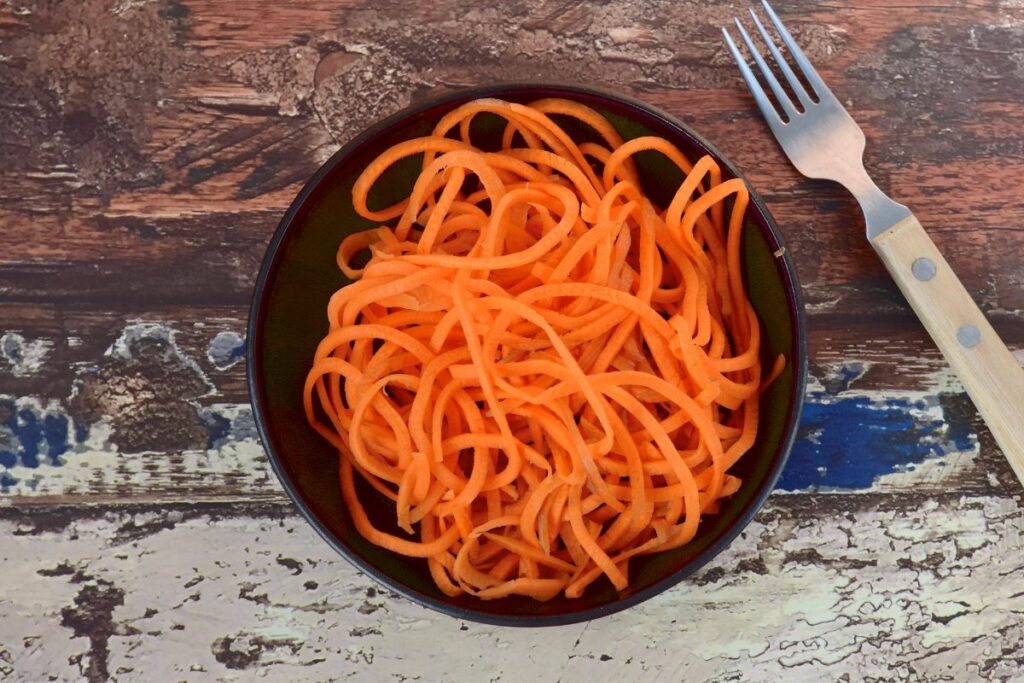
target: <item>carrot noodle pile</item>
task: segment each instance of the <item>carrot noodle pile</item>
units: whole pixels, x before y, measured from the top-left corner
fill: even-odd
[[[517,594],[545,601],[561,593],[574,599],[603,574],[620,592],[628,587],[630,557],[676,548],[693,540],[703,514],[712,514],[742,483],[728,472],[756,440],[759,394],[784,368],[782,355],[762,377],[759,323],[742,281],[740,244],[749,191],[740,179],[722,181],[720,167],[707,155],[693,164],[669,141],[655,136],[624,140],[601,114],[577,102],[550,98],[525,105],[484,98],[460,106],[442,118],[431,135],[398,143],[366,167],[352,189],[355,211],[381,227],[346,237],[338,251],[338,266],[353,282],[336,291],[326,308],[330,329],[319,345],[303,392],[308,421],[338,450],[340,487],[355,526],[368,541],[405,556],[426,558],[433,580],[444,594],[497,598]],[[686,174],[668,207],[659,209],[644,195],[633,156],[645,150],[659,151]],[[370,189],[395,162],[422,154],[422,169],[407,199],[375,211],[366,205]],[[356,491],[357,475],[393,502],[399,535],[382,531],[370,521]],[[500,151],[483,151],[470,140],[471,121],[485,111],[506,121]],[[555,120],[590,127],[594,141],[576,142]]]

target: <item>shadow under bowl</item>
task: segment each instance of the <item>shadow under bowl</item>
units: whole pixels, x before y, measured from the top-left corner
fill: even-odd
[[[427,134],[443,114],[468,101],[486,96],[524,103],[547,97],[562,97],[583,103],[603,113],[625,139],[651,134],[668,139],[694,160],[708,153],[722,166],[724,179],[740,176],[734,167],[701,138],[672,117],[640,102],[594,88],[543,84],[509,84],[470,89],[423,102],[378,123],[339,150],[313,176],[290,206],[271,240],[255,286],[248,328],[248,382],[256,424],[274,471],[304,517],[333,548],[361,570],[401,595],[456,618],[502,625],[525,626],[557,625],[589,620],[635,605],[678,583],[720,553],[750,521],[775,485],[794,441],[805,389],[807,357],[804,317],[795,270],[775,224],[763,202],[752,192],[742,244],[744,277],[753,304],[761,320],[764,362],[781,353],[788,359],[785,371],[761,398],[759,432],[753,448],[729,471],[744,480],[739,492],[723,502],[719,514],[703,518],[696,538],[684,547],[631,560],[629,588],[620,594],[602,577],[578,599],[559,597],[544,603],[521,597],[484,601],[467,595],[449,599],[435,587],[424,560],[401,556],[369,543],[355,530],[339,490],[336,452],[307,425],[302,406],[302,388],[317,344],[327,331],[326,307],[329,297],[347,282],[334,261],[338,244],[348,234],[375,226],[355,213],[350,194],[357,175],[383,150],[403,140]],[[636,156],[646,194],[664,206],[683,178],[678,169],[658,153],[648,152]],[[374,188],[369,205],[383,207],[407,195],[418,171],[418,157],[395,166]],[[396,533],[393,505],[366,485],[358,490],[370,517],[377,527]],[[501,135],[497,122],[480,116],[473,130],[474,140]],[[566,121],[568,133],[585,138],[591,132]]]

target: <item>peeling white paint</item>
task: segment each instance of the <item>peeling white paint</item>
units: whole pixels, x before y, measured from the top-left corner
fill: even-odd
[[[103,580],[124,593],[123,604],[113,607],[108,666],[112,680],[248,681],[337,680],[501,680],[750,681],[895,680],[1016,680],[1024,639],[1024,575],[1018,571],[1024,517],[1017,502],[1006,497],[921,502],[898,511],[862,507],[851,517],[842,510],[806,517],[793,507],[770,502],[766,513],[697,577],[631,610],[586,624],[544,629],[512,629],[459,622],[387,593],[334,554],[301,518],[183,518],[160,511],[72,521],[67,528],[38,533],[9,521],[0,522],[9,549],[0,560],[0,642],[9,644],[15,680],[78,680],[91,644],[62,625],[62,610],[74,604],[83,587]],[[251,654],[244,667],[232,669],[216,658],[230,638],[230,651]]]
[[[0,336],[0,359],[6,362],[10,372],[16,377],[26,377],[38,373],[44,365],[47,356],[53,348],[53,341],[48,339],[36,339],[28,340],[21,333],[10,331]],[[0,364],[1,370],[4,364]]]
[[[805,310],[811,314],[817,314],[826,313],[835,310],[836,308],[842,300],[842,296],[837,296],[826,300],[805,304]]]
[[[977,458],[980,448],[975,439],[972,450],[948,452],[940,457],[926,459],[920,463],[916,463],[904,470],[883,475],[876,479],[872,492],[897,492],[911,490],[916,486],[923,484],[938,484],[949,481],[953,481],[958,473],[973,469],[977,466]]]

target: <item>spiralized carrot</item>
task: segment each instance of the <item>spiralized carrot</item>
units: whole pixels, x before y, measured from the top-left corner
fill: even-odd
[[[742,282],[740,244],[749,191],[741,180],[725,180],[712,157],[692,161],[666,139],[645,136],[625,142],[603,115],[579,103],[553,98],[526,105],[485,98],[462,105],[444,117],[429,136],[397,144],[372,161],[353,186],[353,203],[360,216],[390,224],[346,237],[338,248],[338,266],[354,282],[337,291],[327,307],[330,330],[317,349],[303,392],[308,422],[338,450],[340,487],[357,530],[370,541],[396,553],[424,558],[440,591],[489,599],[521,594],[540,600],[579,596],[602,575],[620,592],[629,585],[629,558],[679,547],[695,538],[702,518],[743,485],[729,470],[755,442],[759,395],[785,368],[781,355],[762,376],[759,323]],[[686,175],[668,207],[658,208],[644,195],[633,156],[649,149],[664,155]],[[371,210],[367,198],[373,186],[398,160],[422,154],[422,171],[408,197],[393,206]],[[382,531],[368,516],[354,486],[359,476],[394,503],[398,535]],[[481,150],[471,140],[472,120],[480,114],[498,115],[507,121],[500,150]],[[592,128],[590,140],[577,143],[555,119]],[[370,257],[362,268],[352,262],[367,249]]]

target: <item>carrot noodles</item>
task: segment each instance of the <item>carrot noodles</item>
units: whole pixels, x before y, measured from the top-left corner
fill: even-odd
[[[723,180],[721,169],[710,156],[693,162],[666,139],[645,136],[625,142],[603,115],[577,102],[551,98],[524,105],[483,98],[460,106],[442,118],[430,135],[391,146],[365,169],[352,188],[355,209],[381,227],[345,237],[338,250],[338,266],[354,282],[336,291],[326,308],[330,329],[319,345],[304,387],[304,408],[310,424],[338,450],[340,488],[357,530],[370,541],[396,553],[425,559],[437,587],[447,595],[471,594],[486,600],[518,594],[545,601],[560,594],[575,598],[602,575],[620,592],[628,587],[630,558],[679,547],[694,539],[701,519],[742,486],[730,470],[755,441],[760,393],[785,367],[782,355],[762,372],[760,326],[742,280],[740,246],[749,191],[739,179]],[[654,151],[678,166],[685,178],[667,206],[659,208],[644,194],[634,156]],[[370,209],[369,191],[399,160],[422,157],[422,168],[408,196],[393,206]],[[359,477],[393,502],[395,534],[384,531],[366,513],[355,486]],[[500,149],[481,150],[470,138],[474,118],[483,114],[505,120]],[[575,141],[565,127],[589,130],[586,141]]]

